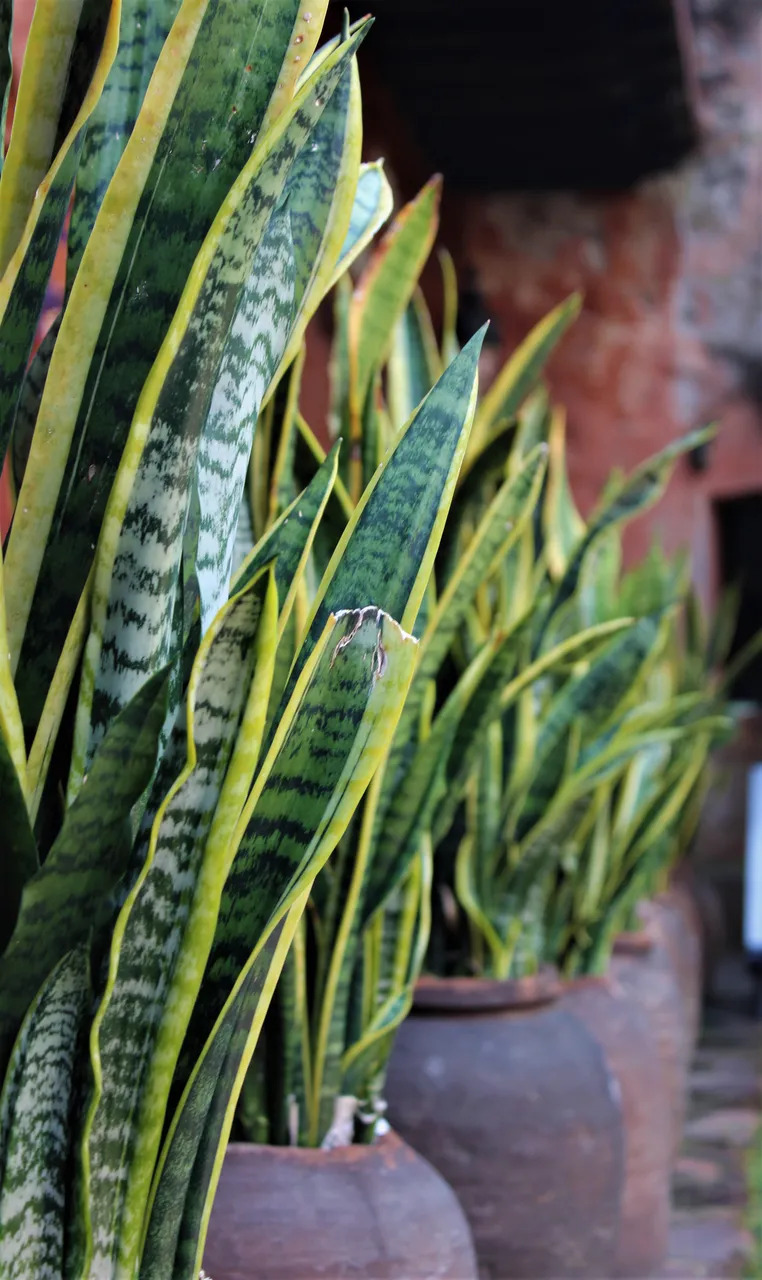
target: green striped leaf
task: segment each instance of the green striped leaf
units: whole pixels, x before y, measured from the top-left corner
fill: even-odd
[[[588,551],[601,535],[613,527],[621,525],[652,506],[663,493],[670,476],[676,459],[712,436],[713,427],[690,433],[676,440],[645,462],[628,476],[615,484],[603,502],[590,517],[586,533],[578,543],[557,586],[536,641],[538,648],[551,617],[575,593],[583,562]]]
[[[272,934],[290,911],[300,914],[313,880],[338,842],[378,766],[395,727],[412,673],[416,642],[376,608],[368,608],[331,618],[304,671],[275,737],[240,824],[241,840],[225,890],[214,947],[194,1019],[198,1028],[218,1017],[168,1136],[155,1194],[141,1275],[158,1278],[167,1247],[157,1241],[180,1238],[175,1276],[188,1278],[198,1272],[208,1216],[240,1087],[283,958],[268,976],[270,987],[264,995],[257,967],[259,955],[272,944]],[[193,1176],[186,1196],[190,1168]]]
[[[424,633],[420,646],[414,680],[401,719],[386,771],[384,799],[388,802],[390,790],[398,784],[410,740],[415,733],[428,683],[436,677],[477,591],[520,537],[536,506],[545,473],[545,449],[541,445],[528,458],[517,475],[505,481],[487,510],[455,572],[449,580]],[[385,813],[386,803],[382,802],[381,813]]]
[[[543,712],[529,778],[522,779],[518,821],[525,822],[543,812],[556,789],[564,766],[563,754],[567,736],[573,725],[585,733],[593,733],[616,715],[621,704],[635,688],[644,664],[653,652],[661,633],[661,617],[639,619],[627,630],[613,639],[591,662],[587,670],[565,682],[560,691]]]
[[[432,822],[435,807],[443,805],[447,763],[460,727],[467,722],[475,738],[499,712],[498,694],[516,663],[516,636],[501,634],[486,644],[461,677],[436,717],[429,734],[418,747],[384,812],[378,831],[364,902],[364,922],[377,912],[405,876],[415,855],[421,835]],[[450,797],[456,804],[460,797],[450,787]]]
[[[0,1271],[9,1280],[60,1280],[64,1273],[64,1222],[69,1189],[70,1115],[75,1092],[75,1068],[79,1038],[89,999],[89,974],[86,948],[80,947],[61,958],[29,1011],[16,1042],[0,1102]]]
[[[155,765],[159,734],[166,715],[167,681],[161,673],[150,682],[112,724],[77,799],[67,811],[60,832],[40,870],[24,885],[18,919],[10,942],[0,961],[0,1064],[4,1063],[19,1025],[36,991],[67,950],[109,921],[110,897],[128,866],[132,844],[130,811],[149,781]]]
[[[359,281],[351,299],[348,317],[349,393],[349,418],[352,455],[349,460],[351,496],[354,502],[359,499],[361,491],[359,460],[355,458],[356,446],[362,442],[362,417],[375,374],[386,362],[396,326],[410,301],[437,232],[441,179],[435,178],[426,185],[418,196],[401,211],[384,237]]]
[[[199,506],[199,530],[196,563],[201,601],[202,630],[222,604],[229,582],[234,541],[251,442],[260,405],[293,334],[300,340],[304,310],[320,266],[324,239],[329,231],[344,159],[354,67],[352,62],[345,66],[333,91],[327,61],[315,90],[317,97],[330,97],[313,128],[305,130],[305,121],[300,121],[304,137],[284,189],[288,233],[285,240],[295,263],[295,280],[289,290],[289,310],[270,283],[283,273],[260,267],[259,254],[226,345],[200,447],[196,483]],[[298,146],[293,130],[284,137],[284,145]],[[262,313],[269,312],[269,326],[262,325]],[[276,335],[283,315],[284,336]],[[266,242],[268,247],[274,236],[271,227]],[[236,242],[240,241],[242,228],[237,231]]]
[[[191,675],[187,701],[187,729],[180,735],[187,761],[178,761],[179,774],[154,821],[146,863],[115,922],[108,982],[95,1015],[91,1040],[96,1085],[86,1124],[86,1164],[90,1170],[87,1213],[94,1241],[90,1267],[97,1275],[133,1274],[172,1075],[213,935],[214,909],[202,871],[205,857],[217,851],[213,837],[213,820],[249,691],[255,664],[255,640],[270,578],[262,573],[224,608],[204,638]],[[273,593],[265,646],[273,654],[277,609]],[[257,762],[258,741],[248,740],[249,784]],[[207,928],[199,925],[199,895],[203,892]],[[264,728],[264,708],[260,706],[259,741]]]
[[[274,561],[281,621],[292,606],[297,583],[336,476],[339,447],[338,442],[326,457],[308,486],[286,509],[256,546],[234,575],[231,591],[237,593],[264,564]]]
[[[368,245],[390,216],[393,208],[393,194],[384,170],[383,159],[361,166],[348,228],[329,287],[333,287]]]
[[[319,240],[288,344],[270,389],[272,393],[282,374],[293,362],[303,345],[307,326],[332,286],[337,262],[350,227],[361,169],[360,163],[362,146],[362,108],[358,68],[355,59],[351,65],[345,84],[346,101],[342,119],[335,109],[336,124],[330,137],[328,113],[324,115],[316,132],[324,136],[312,143],[311,153],[317,157],[315,164],[323,171],[317,185],[330,193],[330,209],[323,232]],[[327,162],[332,156],[336,174],[331,178]],[[337,107],[340,95],[333,95]],[[315,207],[319,207],[321,201],[315,200]],[[310,218],[315,218],[311,209]]]
[[[226,596],[250,439],[262,395],[284,349],[296,305],[295,253],[287,186],[335,89],[340,88],[355,47],[349,42],[321,66],[317,84],[311,80],[244,169],[197,262],[185,298],[145,388],[101,536],[93,602],[93,617],[81,687],[70,795],[112,716],[127,702],[144,679],[172,656],[173,622],[184,548],[185,519],[203,425],[198,496],[199,543],[197,562],[203,625],[208,625],[208,611]],[[218,549],[214,505],[227,523],[227,544]]]
[[[37,326],[68,207],[89,122],[115,54],[120,6],[115,0],[109,7],[65,1],[59,4],[43,3],[37,6],[27,46],[16,112],[20,137],[17,141],[15,123],[7,164],[0,179],[0,243],[17,246],[0,285],[0,459],[6,453]],[[46,175],[48,144],[59,152]],[[15,221],[28,201],[29,221]],[[55,133],[53,129],[56,105],[61,112]],[[19,146],[27,148],[15,164]],[[25,77],[32,81],[31,90],[23,83]],[[25,120],[24,112],[32,114],[33,122]]]
[[[21,244],[29,215],[42,206],[40,188],[80,108],[84,90],[91,78],[104,37],[106,8],[85,4],[80,0],[43,0],[35,8],[27,40],[15,108],[12,134],[0,181],[0,277]],[[115,44],[109,53],[113,59]]]
[[[17,921],[23,889],[26,884],[39,869],[39,858],[22,788],[10,754],[1,736],[0,738],[0,794],[3,804],[3,830],[0,854],[0,878],[4,887],[0,899],[0,957],[7,946]]]
[[[76,187],[67,239],[67,286],[71,287],[106,190],[132,133],[154,68],[181,4],[181,0],[123,0],[119,30],[119,42],[114,61],[97,104],[91,115],[77,173]]]
[[[468,437],[473,409],[477,363],[483,335],[480,331],[445,372],[392,447],[352,515],[322,579],[307,625],[307,631],[286,692],[290,690],[332,611],[354,606],[372,594],[374,605],[395,617],[400,617],[406,629],[413,627],[430,575]]]
[[[437,347],[432,321],[422,294],[418,288],[396,327],[387,373],[389,408],[394,429],[402,427],[431,389],[442,372],[442,364]]]
[[[10,92],[12,76],[11,37],[13,0],[0,0],[0,173],[1,175],[5,157],[5,139],[7,110]]]
[[[291,918],[276,923],[246,969],[223,1012],[185,1092],[167,1138],[152,1195],[139,1272],[140,1280],[197,1280],[213,1196],[232,1118],[228,1113],[229,1100],[237,1097],[295,930],[305,901],[292,908]]]
[[[262,129],[271,99],[289,98],[299,69],[294,58],[308,57],[317,39],[324,0],[306,9],[303,0],[252,0],[242,8],[238,0],[186,0],[160,55],[135,128],[106,193],[68,301],[38,421],[8,553],[13,605],[10,636],[14,661],[20,653],[17,681],[26,723],[33,727],[91,564],[109,496],[142,389],[163,342],[198,253],[231,188],[251,156],[253,143],[269,145]],[[301,35],[300,54],[293,54],[292,42]],[[256,75],[248,69],[256,51]]]
[[[6,618],[6,601],[2,555],[0,551],[0,737],[11,759],[23,793],[27,791],[27,762],[23,728],[9,660]]]
[[[352,299],[349,322],[354,410],[359,413],[370,385],[374,370],[384,364],[393,338],[395,327],[404,313],[416,287],[423,266],[430,252],[436,233],[442,179],[434,178],[422,190],[397,216],[359,280]]]
[[[380,760],[379,734],[387,744],[396,725],[403,693],[407,691],[417,645],[379,610],[373,607],[343,612],[329,619],[319,644],[304,667],[289,701],[278,722],[262,773],[247,808],[246,825],[224,893],[214,948],[194,1019],[200,1048],[270,915],[314,844],[322,849],[328,836],[338,839],[341,832],[333,822],[333,807],[340,802],[342,813],[347,802],[341,790],[349,779],[352,793],[358,800]],[[389,707],[388,719],[382,723],[377,717],[382,706]],[[310,735],[311,726],[322,734],[319,746]],[[391,653],[396,655],[393,665],[383,668]],[[352,779],[365,779],[358,792]]]

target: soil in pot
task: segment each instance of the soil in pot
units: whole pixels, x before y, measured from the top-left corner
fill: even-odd
[[[211,1218],[204,1256],[204,1271],[215,1280],[342,1280],[476,1280],[477,1270],[469,1228],[453,1191],[432,1167],[392,1131],[372,1145],[356,1145],[330,1150],[231,1144],[227,1152]]]
[[[624,1144],[617,1090],[597,1040],[560,999],[561,988],[554,974],[508,982],[493,982],[471,979],[426,979],[418,985],[414,1009],[398,1033],[387,1080],[388,1113],[395,1128],[441,1172],[459,1196],[473,1232],[481,1276],[499,1280],[528,1280],[533,1277],[606,1277],[614,1275],[624,1163]]]
[[[624,1141],[624,1175],[622,1187],[619,1234],[615,1262],[611,1275],[641,1280],[661,1273],[667,1250],[670,1200],[671,1138],[668,1104],[663,1072],[657,1053],[654,1035],[645,1011],[613,977],[585,977],[568,983],[563,1005],[595,1038],[601,1047],[620,1102]]]

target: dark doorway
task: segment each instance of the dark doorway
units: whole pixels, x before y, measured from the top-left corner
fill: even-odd
[[[730,655],[734,656],[762,627],[762,493],[751,493],[737,498],[716,502],[716,509],[719,537],[721,571],[723,585],[738,584],[741,592],[739,615]],[[762,655],[759,655],[739,676],[730,692],[734,699],[762,703]]]

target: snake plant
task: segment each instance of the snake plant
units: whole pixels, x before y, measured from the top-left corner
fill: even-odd
[[[464,777],[449,778],[456,760],[465,777],[505,699],[507,709],[531,680],[576,656],[595,651],[623,626],[620,621],[597,623],[539,654],[528,675],[517,671],[525,630],[522,617],[506,615],[460,672],[451,656],[469,645],[482,599],[502,576],[511,573],[542,492],[547,468],[547,446],[527,439],[525,454],[507,469],[506,427],[539,378],[545,360],[578,308],[573,298],[530,335],[474,418],[477,445],[468,452],[441,520],[435,573],[415,617],[403,618],[420,637],[410,691],[382,767],[339,844],[337,855],[316,880],[243,1091],[238,1117],[239,1130],[248,1140],[325,1146],[371,1140],[379,1128],[384,1070],[395,1031],[409,1009],[429,938],[434,850],[440,823],[464,791]],[[462,360],[448,327],[440,349],[416,282],[436,234],[439,185],[434,179],[397,217],[354,284],[345,276],[336,288],[331,427],[353,443],[342,464],[330,515],[312,546],[312,574],[305,575],[305,591],[342,549],[344,525],[357,517],[357,496],[372,479],[386,448],[403,449],[418,399],[431,406],[442,380]],[[254,529],[323,463],[324,453],[300,410],[298,371],[274,415],[280,446],[271,459],[269,488],[251,481],[249,509]],[[399,573],[410,549],[395,539]]]
[[[306,323],[390,211],[383,167],[360,165],[361,113],[355,54],[369,24],[363,21],[317,50],[326,0],[114,0],[104,5],[37,0],[0,187],[0,452],[12,465],[17,496],[0,579],[0,790],[4,823],[0,961],[0,1271],[11,1280],[197,1280],[211,1206],[238,1097],[277,981],[317,879],[348,828],[396,733],[419,648],[413,634],[470,432],[480,335],[451,362],[346,505],[339,443],[297,486],[289,430]],[[61,313],[34,355],[32,346],[50,271],[69,209],[66,290]],[[363,368],[384,351],[384,331],[363,330]],[[257,507],[271,452],[279,478],[266,513]],[[243,494],[252,495],[256,536],[239,526]],[[0,27],[9,30],[9,0],[0,0]],[[5,102],[9,65],[1,62],[0,101]]]

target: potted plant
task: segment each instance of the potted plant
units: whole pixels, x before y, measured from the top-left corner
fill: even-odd
[[[668,1202],[667,1102],[646,1020],[632,1001],[613,997],[608,985],[594,996],[614,1033],[598,1032],[582,1012],[590,998],[559,1006],[560,987],[542,964],[563,959],[562,949],[544,929],[547,899],[601,794],[642,752],[688,732],[655,712],[630,722],[625,717],[638,695],[638,678],[665,640],[665,628],[656,612],[622,613],[587,626],[578,607],[593,578],[589,567],[616,527],[660,496],[674,460],[691,442],[679,442],[626,478],[615,478],[586,528],[573,508],[565,474],[563,415],[549,410],[543,391],[532,392],[549,349],[574,313],[571,305],[550,316],[506,366],[479,407],[465,465],[436,566],[439,596],[428,624],[447,616],[439,640],[423,633],[421,657],[389,761],[397,761],[376,831],[380,850],[405,849],[412,840],[431,839],[434,847],[433,933],[427,966],[440,976],[419,982],[412,1017],[403,1025],[389,1077],[390,1120],[452,1181],[469,1215],[482,1265],[510,1274],[636,1274],[657,1263],[665,1248]],[[419,355],[431,350],[430,328],[419,296],[400,326],[387,378],[389,396],[427,370]],[[482,560],[479,553],[508,491],[547,451],[551,462],[501,548]],[[644,1121],[653,1140],[651,1194],[643,1203],[634,1199],[642,1171],[636,1132]],[[538,1067],[561,1059],[577,1064],[571,1109],[569,1078]],[[614,1074],[625,1094],[624,1115],[602,1081]],[[576,1118],[584,1112],[594,1138],[582,1152]],[[424,728],[415,747],[410,737],[414,714]],[[574,1179],[587,1155],[593,1175]],[[538,1103],[520,1132],[529,1097]],[[511,1083],[509,1062],[525,1053]],[[625,1057],[639,1068],[627,1083]],[[629,1054],[616,1051],[626,1034]],[[505,1168],[521,1169],[514,1184]],[[537,1052],[525,1050],[536,1034]],[[469,1097],[467,1063],[475,1095]],[[594,1060],[605,1072],[597,1081]]]
[[[275,986],[316,877],[343,835],[393,736],[411,678],[416,643],[399,624],[416,616],[469,429],[479,337],[452,363],[360,498],[334,558],[320,574],[306,614],[304,579],[336,478],[335,450],[230,575],[252,440],[327,288],[365,244],[388,208],[381,171],[360,170],[356,52],[367,22],[315,53],[326,0],[311,4],[194,0],[146,7],[116,1],[99,9],[38,3],[29,37],[9,149],[0,180],[0,453],[12,458],[18,495],[4,554],[0,608],[0,748],[4,883],[0,961],[0,1270],[10,1277],[134,1276],[196,1280],[235,1107]],[[66,292],[60,317],[28,363],[50,268],[70,205]],[[420,472],[436,438],[436,465]]]

